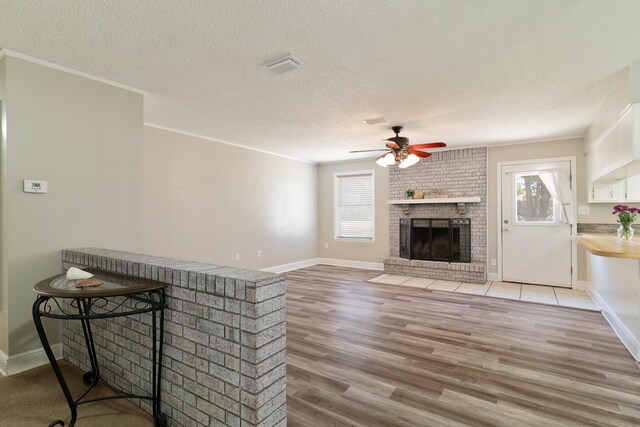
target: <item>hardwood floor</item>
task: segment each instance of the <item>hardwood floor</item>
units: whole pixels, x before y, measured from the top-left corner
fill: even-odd
[[[364,282],[380,272],[329,266],[315,266],[287,273],[287,397],[289,426],[518,426],[621,426],[640,425],[640,369],[600,313],[577,309]]]

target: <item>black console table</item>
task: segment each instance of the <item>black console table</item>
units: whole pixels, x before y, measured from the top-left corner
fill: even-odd
[[[71,411],[70,427],[76,424],[78,406],[90,402],[122,398],[145,399],[151,401],[155,426],[162,427],[167,426],[167,417],[161,412],[160,403],[163,335],[164,331],[165,283],[93,269],[85,269],[104,283],[96,287],[86,288],[76,288],[77,280],[68,280],[65,274],[53,276],[37,283],[34,288],[38,295],[33,305],[33,317],[39,337]],[[91,319],[109,319],[122,316],[128,316],[142,313],[151,313],[152,351],[153,370],[152,375],[152,391],[150,396],[135,395],[117,388],[107,382],[101,375],[91,329]],[[91,370],[84,373],[83,381],[89,388],[79,397],[74,400],[52,351],[42,324],[42,317],[70,320],[79,320],[82,324]],[[111,396],[89,399],[84,398],[98,383],[102,383],[115,393]],[[49,427],[66,425],[62,419],[51,422]]]

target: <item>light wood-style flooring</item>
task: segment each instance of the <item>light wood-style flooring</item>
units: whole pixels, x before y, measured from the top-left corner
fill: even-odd
[[[381,273],[372,271],[320,265],[287,273],[287,397],[289,426],[580,426],[640,426],[640,369],[599,312],[425,289],[393,286],[365,282]]]

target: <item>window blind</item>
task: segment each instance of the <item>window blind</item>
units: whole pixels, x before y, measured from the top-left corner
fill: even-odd
[[[367,240],[373,240],[374,236],[374,184],[372,171],[367,173],[343,175],[336,175],[336,195],[335,218],[336,222],[335,233],[336,238],[360,239]]]

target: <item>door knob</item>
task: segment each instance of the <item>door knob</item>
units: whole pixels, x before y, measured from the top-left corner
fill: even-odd
[[[506,219],[502,222],[504,222],[504,224],[508,224],[509,222],[510,221]]]

